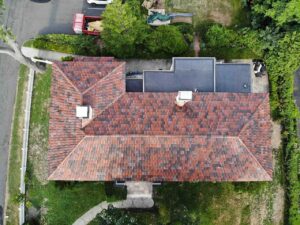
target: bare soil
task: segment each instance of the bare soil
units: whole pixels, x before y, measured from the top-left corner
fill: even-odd
[[[42,127],[40,126],[34,126],[31,130],[30,139],[32,140],[36,140],[32,143],[30,143],[30,150],[28,154],[29,159],[33,166],[33,173],[41,184],[45,184],[48,182],[47,179],[48,175],[47,168],[47,152],[48,144],[47,139],[43,133],[42,131]]]
[[[177,12],[175,11],[184,12],[190,12],[194,14],[194,19],[196,23],[207,20],[212,20],[218,23],[225,25],[231,25],[234,16],[236,12],[236,9],[234,5],[231,0],[188,0],[190,1],[182,0],[165,0],[165,8],[170,12]]]

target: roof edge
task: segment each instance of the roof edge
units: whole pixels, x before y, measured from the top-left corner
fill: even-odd
[[[81,94],[82,97],[82,93],[70,79],[66,76],[64,72],[60,69],[59,64],[58,65],[56,61],[55,63],[52,64],[52,68],[54,66],[57,68],[61,75],[63,75],[70,84],[75,88],[77,92]]]
[[[86,94],[87,92],[91,90],[100,82],[104,79],[106,78],[115,72],[120,67],[126,64],[126,62],[119,62],[121,63],[110,72],[105,76],[100,79],[95,83],[91,86],[82,92],[82,95]]]
[[[273,180],[272,178],[272,174],[269,174],[268,172],[262,165],[255,156],[248,148],[245,144],[241,139],[241,138],[238,137],[237,139],[239,140],[242,145],[246,148],[248,153],[261,168],[265,173],[267,178],[269,178],[265,180],[267,181],[271,181]]]
[[[64,160],[61,161],[58,165],[52,172],[50,175],[49,174],[47,180],[52,180],[51,178],[58,169],[68,158],[75,150],[77,147],[78,146],[81,144],[86,137],[85,135],[70,152],[64,159]]]
[[[265,103],[266,99],[269,99],[269,94],[267,93],[250,93],[253,94],[263,94],[265,95],[263,99],[260,104],[259,104],[255,110],[249,118],[249,119],[242,127],[239,132],[237,136],[239,137],[240,135],[251,121],[252,121],[252,119],[256,113],[257,113],[261,106]]]

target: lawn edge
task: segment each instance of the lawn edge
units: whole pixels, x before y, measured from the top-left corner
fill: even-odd
[[[6,217],[8,207],[10,204],[9,200],[10,200],[11,195],[10,190],[11,190],[11,186],[9,184],[9,177],[12,171],[11,170],[12,166],[11,165],[11,160],[13,147],[12,147],[15,141],[15,139],[20,139],[22,142],[22,136],[17,135],[17,137],[13,137],[14,132],[17,132],[18,132],[23,129],[24,125],[24,118],[21,118],[22,121],[21,120],[19,124],[17,127],[16,131],[14,125],[19,122],[17,119],[20,119],[16,112],[18,105],[21,109],[21,113],[24,108],[24,104],[27,100],[23,98],[23,93],[25,93],[27,88],[28,82],[27,84],[28,79],[27,75],[28,69],[27,67],[21,64],[20,63],[18,74],[17,85],[16,89],[14,102],[12,119],[11,124],[11,128],[9,144],[8,160],[7,167],[6,189],[5,192],[5,199],[4,214],[3,212],[4,218],[4,225],[6,225],[7,221]],[[24,77],[25,75],[23,82],[21,79],[21,70],[24,69]],[[20,150],[20,157],[22,157],[22,153]],[[20,89],[22,85],[23,85],[23,89]],[[19,166],[20,168],[21,166],[21,161]],[[18,99],[21,99],[19,103]],[[23,135],[23,130],[22,133]],[[18,216],[18,211],[17,214]]]

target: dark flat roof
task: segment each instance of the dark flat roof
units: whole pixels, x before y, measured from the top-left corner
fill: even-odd
[[[202,58],[200,61],[199,58],[175,58],[173,66],[174,66],[174,71],[144,71],[144,92],[176,92],[181,90],[192,91],[196,89],[200,92],[214,92],[214,72],[215,58]]]
[[[126,92],[143,92],[143,79],[126,79]]]
[[[194,91],[197,89],[198,92],[251,92],[251,65],[249,64],[228,63],[216,64],[215,58],[198,58],[173,58],[173,65],[170,71],[161,70],[153,71],[144,71],[144,92],[166,92],[189,91]]]
[[[249,64],[216,64],[216,92],[235,92],[239,93],[240,92],[244,92],[248,93],[251,92],[251,65]]]

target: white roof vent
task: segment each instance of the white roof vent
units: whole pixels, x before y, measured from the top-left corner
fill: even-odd
[[[84,119],[82,118],[87,119],[88,119],[92,118],[92,108],[89,106],[76,106],[76,117],[79,118]]]
[[[187,102],[192,101],[193,97],[193,95],[192,91],[179,91],[177,96],[176,98],[176,102],[175,102],[179,107],[183,107]]]

